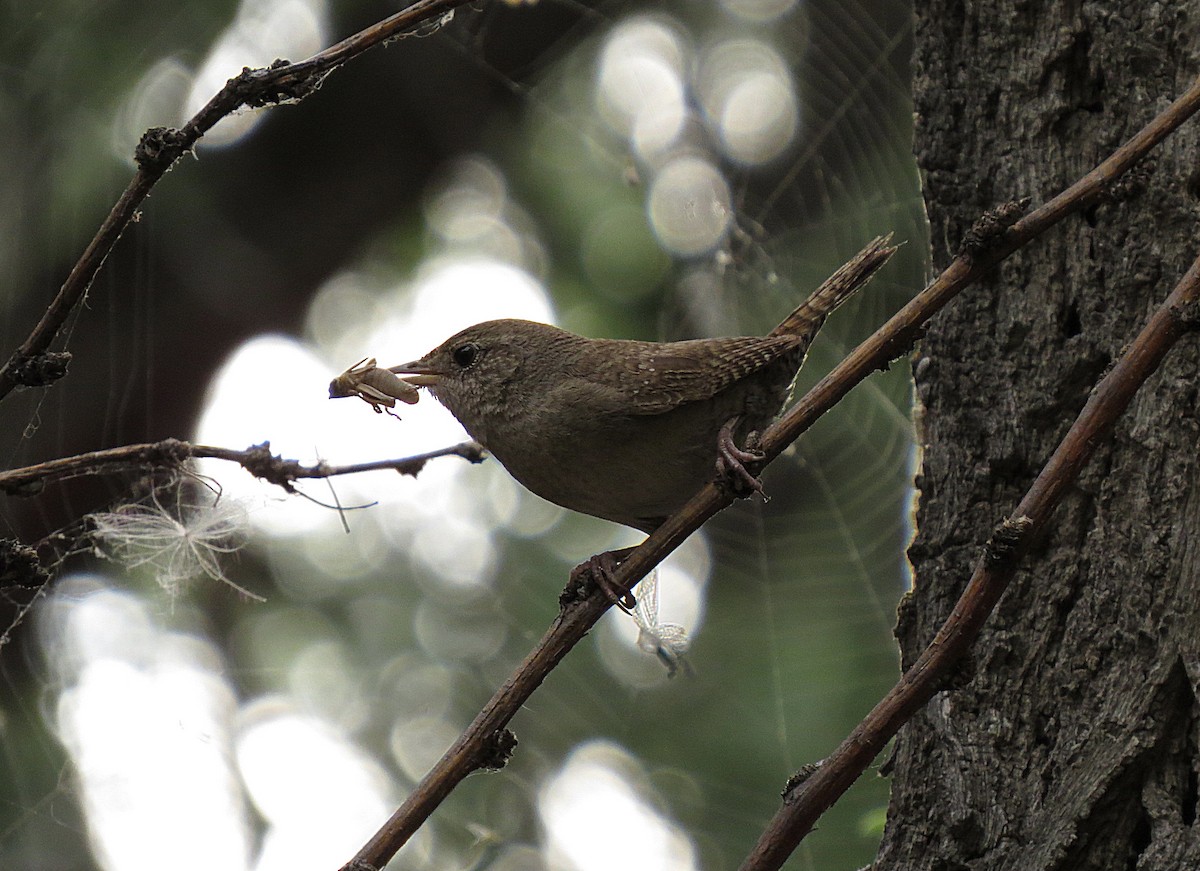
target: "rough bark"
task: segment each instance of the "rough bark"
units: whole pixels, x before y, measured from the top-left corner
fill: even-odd
[[[1190,336],[1169,356],[1100,451],[993,615],[960,682],[934,699],[897,739],[889,820],[875,869],[1072,869],[1200,869],[1200,830],[1196,828],[1200,660],[1200,342]],[[897,630],[906,662],[912,660],[950,611],[990,530],[1010,511],[1083,404],[1092,384],[1189,266],[1200,244],[1200,127],[1193,121],[1176,134],[1105,203],[1025,249],[936,320],[919,350],[917,368],[924,451],[917,539],[910,551],[916,578]],[[1200,2],[934,2],[917,4],[915,63],[916,147],[932,229],[934,264],[944,266],[973,219],[990,206],[1023,196],[1045,199],[1085,172],[1186,88],[1198,73]]]

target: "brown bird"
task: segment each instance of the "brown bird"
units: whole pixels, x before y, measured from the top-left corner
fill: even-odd
[[[651,533],[719,472],[743,496],[762,487],[743,465],[763,458],[753,448],[754,438],[779,414],[814,337],[828,315],[864,282],[829,280],[765,337],[714,338],[662,343],[642,341],[585,338],[550,325],[514,319],[488,321],[462,330],[419,360],[389,368],[410,383],[426,387],[513,476],[531,491],[561,506]],[[882,258],[868,267],[867,276],[892,253],[875,241]]]

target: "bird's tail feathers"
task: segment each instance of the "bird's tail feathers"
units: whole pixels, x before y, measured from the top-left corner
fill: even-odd
[[[771,332],[771,336],[791,335],[813,337],[820,328],[828,316],[866,283],[879,267],[888,260],[897,248],[887,245],[891,238],[890,234],[885,237],[878,237],[832,275]]]

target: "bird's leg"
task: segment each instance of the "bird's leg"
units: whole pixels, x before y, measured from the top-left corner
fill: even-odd
[[[718,455],[716,464],[719,481],[727,485],[736,497],[745,498],[756,492],[763,493],[763,487],[761,481],[747,469],[745,464],[761,462],[765,458],[764,454],[752,447],[757,440],[757,433],[750,434],[746,448],[737,447],[733,435],[741,416],[735,416],[723,425],[718,436]]]
[[[631,591],[621,589],[612,578],[616,569],[636,547],[629,547],[611,551],[607,551],[593,556],[573,569],[567,589],[564,593],[564,597],[570,592],[585,589],[588,579],[604,592],[609,600],[626,612],[631,612],[636,605],[636,599]]]

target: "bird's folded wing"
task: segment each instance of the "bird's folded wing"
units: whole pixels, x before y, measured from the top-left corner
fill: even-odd
[[[629,400],[628,405],[634,414],[660,414],[683,404],[710,398],[776,360],[782,355],[796,349],[798,343],[794,336],[744,337],[698,340],[669,343],[638,343],[637,353],[621,355],[626,364],[621,367],[618,381],[621,391]]]

